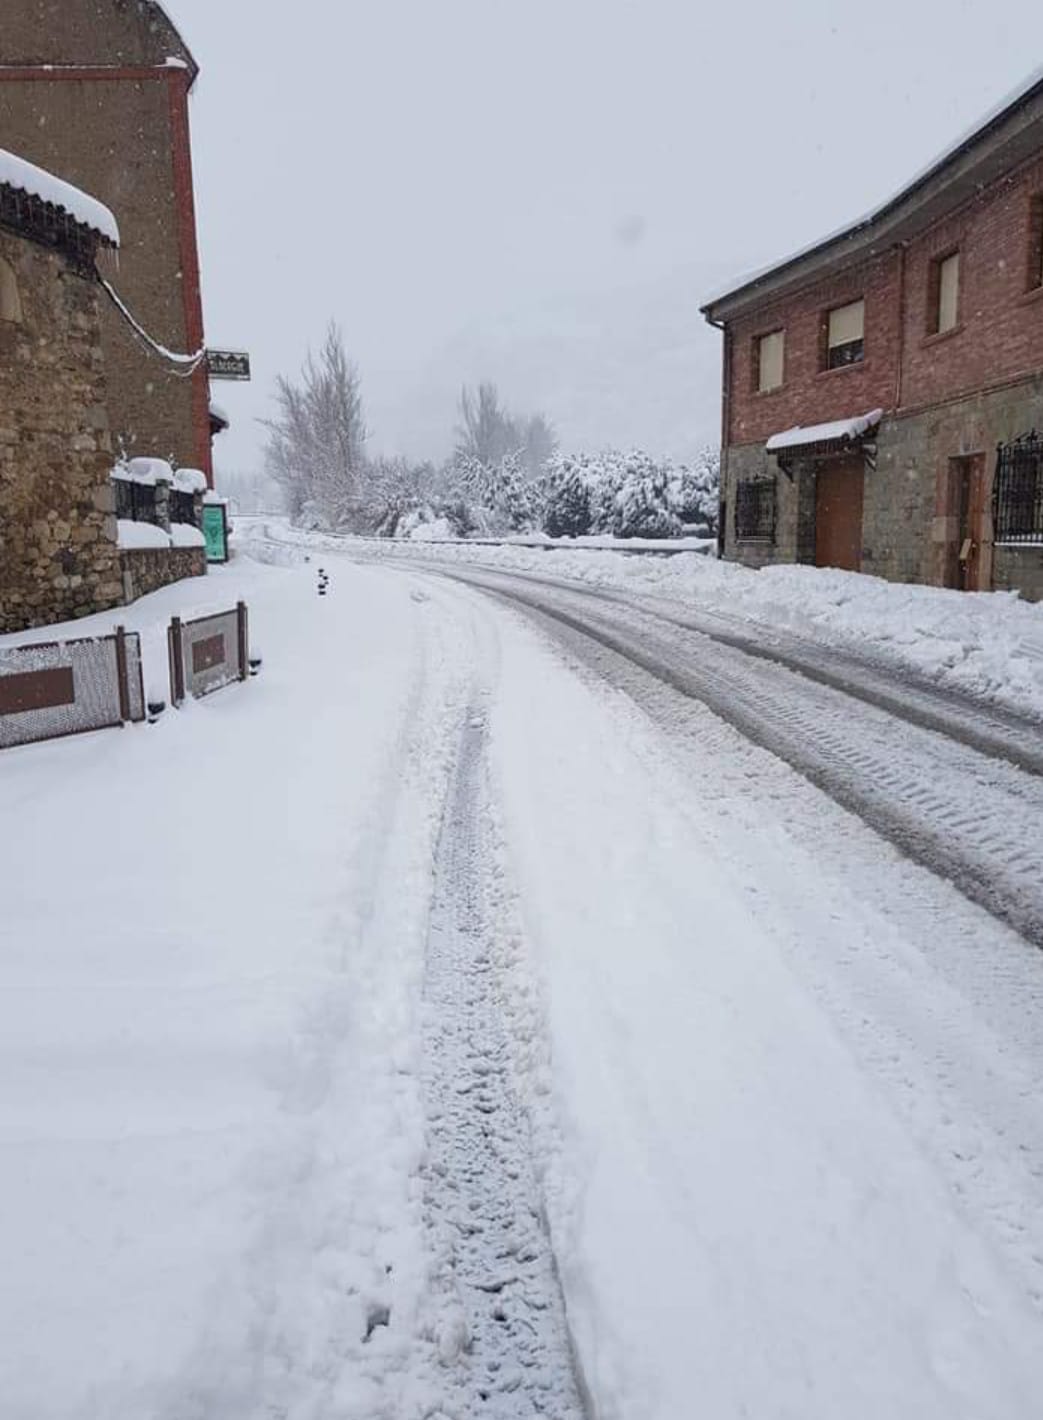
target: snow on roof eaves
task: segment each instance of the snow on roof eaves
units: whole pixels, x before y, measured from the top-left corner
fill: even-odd
[[[808,257],[858,235],[880,219],[950,163],[962,152],[1009,113],[1025,102],[1043,87],[1043,66],[1040,66],[944,150],[921,169],[900,189],[876,207],[850,223],[799,249],[783,259],[744,275],[703,301],[701,311],[708,318],[712,307],[729,298],[735,296]]]
[[[61,179],[5,150],[0,149],[0,184],[25,193],[66,212],[74,221],[91,230],[116,247],[120,245],[120,235],[116,218],[110,210],[96,199]]]
[[[769,453],[822,443],[856,439],[861,437],[880,423],[884,410],[878,409],[864,415],[813,426],[796,426],[773,436],[767,441],[766,448]]]

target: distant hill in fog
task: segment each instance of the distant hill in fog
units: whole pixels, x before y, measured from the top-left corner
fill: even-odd
[[[521,411],[542,409],[555,423],[563,446],[568,449],[638,446],[683,460],[701,445],[720,441],[720,337],[699,316],[699,303],[719,280],[720,272],[689,268],[653,283],[593,293],[468,325],[413,371],[362,371],[374,449],[440,458],[450,450],[459,386],[487,377],[497,382],[507,403]]]

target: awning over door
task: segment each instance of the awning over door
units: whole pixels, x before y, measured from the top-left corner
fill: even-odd
[[[768,452],[782,455],[823,456],[847,451],[875,430],[883,417],[883,409],[877,409],[863,415],[812,426],[797,426],[771,436],[766,445]]]

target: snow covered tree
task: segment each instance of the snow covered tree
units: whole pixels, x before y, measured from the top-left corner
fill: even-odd
[[[707,447],[699,451],[692,465],[683,466],[673,471],[670,482],[670,495],[671,507],[686,529],[699,536],[716,537],[719,514],[720,456],[716,450]]]
[[[550,537],[577,537],[587,535],[591,529],[590,485],[586,463],[582,457],[557,455],[546,466],[543,484],[543,529]]]
[[[682,531],[680,521],[671,508],[668,466],[657,463],[646,454],[635,452],[625,457],[621,464],[619,483],[614,499],[610,529],[614,536],[622,538],[669,538],[679,536]]]
[[[363,481],[367,432],[364,421],[359,374],[347,356],[340,331],[332,322],[318,358],[309,354],[298,381],[279,376],[276,389],[277,416],[265,422],[269,433],[265,456],[266,472],[282,487],[291,519],[329,527],[355,527],[365,516]]]

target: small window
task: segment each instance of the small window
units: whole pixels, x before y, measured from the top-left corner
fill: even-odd
[[[831,309],[827,314],[825,325],[826,345],[824,367],[831,370],[862,362],[864,358],[864,322],[865,304],[863,298],[845,305]]]
[[[1043,287],[1043,194],[1034,196],[1031,203],[1028,286],[1029,291]]]
[[[955,329],[958,324],[960,261],[960,256],[958,251],[933,260],[930,269],[930,284],[928,296],[928,334],[939,334]]]
[[[740,481],[736,488],[735,519],[737,540],[774,541],[776,526],[776,484],[774,480],[760,478]]]
[[[14,270],[5,259],[0,258],[0,321],[18,324],[22,324],[23,316],[18,285]]]
[[[756,388],[761,392],[766,392],[780,388],[783,383],[784,353],[784,331],[779,330],[759,337],[756,342]]]

